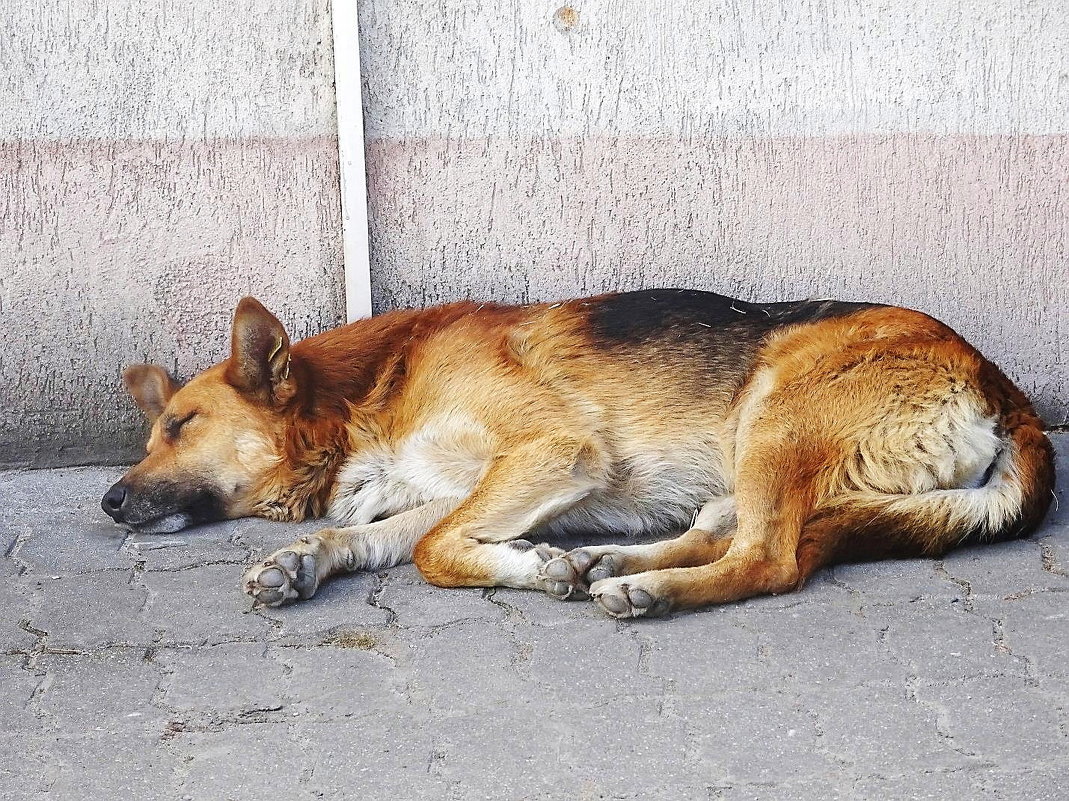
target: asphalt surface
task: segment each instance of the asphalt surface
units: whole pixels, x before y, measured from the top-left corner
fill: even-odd
[[[315,527],[246,520],[165,535],[128,536],[110,525],[97,503],[120,470],[95,468],[0,473],[0,687],[0,799],[446,799],[875,799],[926,798],[1069,799],[1069,435],[1054,435],[1060,454],[1059,509],[1033,540],[959,551],[940,561],[909,561],[839,567],[821,574],[802,591],[658,620],[614,622],[589,603],[562,603],[540,594],[508,590],[442,590],[424,584],[412,566],[336,579],[308,603],[253,613],[238,586],[245,565]]]

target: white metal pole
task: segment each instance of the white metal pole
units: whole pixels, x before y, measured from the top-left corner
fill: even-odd
[[[333,0],[331,7],[339,148],[343,229],[343,255],[347,320],[351,321],[371,315],[371,298],[366,181],[357,0]]]

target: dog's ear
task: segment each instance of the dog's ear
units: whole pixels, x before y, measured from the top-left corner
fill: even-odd
[[[246,297],[239,302],[234,315],[230,359],[226,374],[227,380],[238,390],[265,400],[283,402],[292,396],[293,390],[290,374],[290,343],[287,333],[276,317],[254,298]]]
[[[177,392],[180,386],[163,367],[150,364],[136,364],[126,368],[122,373],[125,386],[137,405],[150,422],[154,422],[160,415],[173,395]]]

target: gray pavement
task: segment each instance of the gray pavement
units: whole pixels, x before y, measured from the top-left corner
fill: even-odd
[[[247,520],[160,536],[127,536],[107,524],[97,500],[120,471],[102,468],[0,473],[0,676],[0,799],[446,799],[721,799],[1069,799],[1069,436],[1059,434],[1061,508],[1034,540],[957,552],[940,561],[907,561],[843,567],[823,573],[799,594],[760,599],[661,620],[615,622],[588,603],[561,603],[539,594],[514,591],[442,590],[423,584],[412,566],[336,580],[308,603],[251,614],[238,585],[245,564],[316,527]]]

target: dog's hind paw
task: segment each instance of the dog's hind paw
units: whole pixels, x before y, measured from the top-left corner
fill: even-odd
[[[278,551],[246,572],[243,582],[243,590],[254,600],[254,606],[276,607],[288,603],[309,598],[314,594],[318,586],[316,558],[312,553],[299,552],[297,544],[288,548]]]
[[[611,616],[617,618],[654,617],[666,614],[671,610],[671,604],[668,599],[659,597],[654,589],[641,586],[642,580],[639,576],[625,576],[623,577],[603,579],[591,585],[589,592],[601,608]]]

